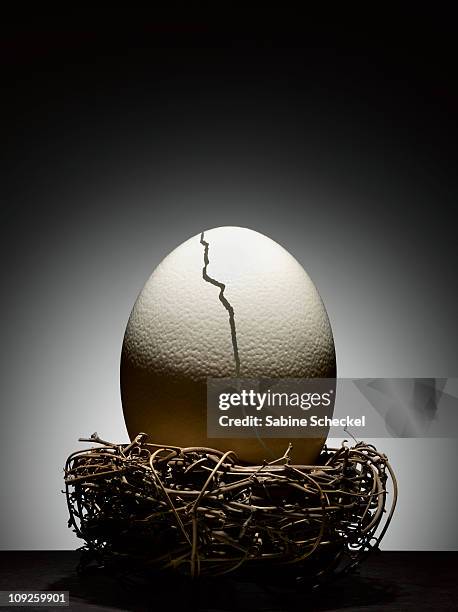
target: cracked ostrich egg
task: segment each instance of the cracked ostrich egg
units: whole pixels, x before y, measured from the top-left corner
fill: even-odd
[[[292,443],[292,463],[309,464],[315,461],[324,443],[324,438],[269,438],[207,439],[206,392],[206,377],[281,378],[334,378],[336,374],[334,342],[326,310],[315,286],[298,261],[276,242],[258,232],[239,227],[218,227],[194,236],[172,251],[155,269],[137,298],[128,322],[123,344],[121,362],[121,396],[128,433],[131,439],[140,432],[146,432],[151,442],[185,447],[192,446],[216,447],[223,451],[234,450],[241,461],[256,464],[283,455],[288,442]]]

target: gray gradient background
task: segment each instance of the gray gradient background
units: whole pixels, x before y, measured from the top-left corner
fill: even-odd
[[[254,38],[251,34],[152,30],[130,36],[82,35],[78,32],[7,36],[4,72],[8,91],[2,113],[9,138],[2,200],[1,403],[1,464],[0,547],[4,549],[69,549],[80,545],[66,524],[67,512],[61,489],[65,457],[79,446],[76,438],[96,432],[108,439],[127,441],[119,394],[119,359],[125,325],[136,297],[156,264],[177,245],[206,228],[237,224],[265,233],[288,249],[304,266],[322,294],[334,332],[340,377],[445,377],[458,375],[455,204],[455,122],[456,86],[450,75],[446,41],[441,47],[385,48],[366,39],[362,47],[329,48],[298,32]],[[443,440],[379,440],[395,467],[400,483],[399,508],[382,546],[386,549],[457,549],[456,470],[458,455],[457,439]]]

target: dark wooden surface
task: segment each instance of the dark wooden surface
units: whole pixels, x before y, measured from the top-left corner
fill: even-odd
[[[85,576],[78,576],[75,570],[79,557],[78,551],[0,552],[0,589],[66,590],[70,592],[70,610],[162,610],[166,612],[197,610],[212,612],[223,611],[270,611],[311,610],[332,612],[336,610],[380,612],[390,610],[405,612],[412,610],[451,611],[458,610],[458,552],[384,552],[372,555],[356,573],[329,585],[318,593],[311,593],[290,584],[284,584],[262,578],[246,580],[230,578],[202,582],[194,585],[180,580],[154,579],[148,587],[128,587],[98,569]]]

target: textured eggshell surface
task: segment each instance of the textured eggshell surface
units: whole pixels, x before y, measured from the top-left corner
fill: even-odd
[[[241,461],[256,463],[284,454],[289,439],[208,439],[206,433],[206,377],[270,377],[274,378],[335,377],[336,371],[334,343],[328,317],[322,301],[312,281],[297,260],[276,242],[257,232],[240,227],[221,227],[206,231],[189,239],[169,254],[153,272],[137,299],[129,319],[124,339],[121,361],[121,391],[124,414],[129,434],[133,438],[140,430],[148,433],[152,442],[183,446],[215,446],[223,450],[235,449]],[[325,440],[302,438],[293,440],[292,460],[296,463],[310,463],[315,460]],[[223,295],[232,308],[240,368],[237,372],[229,313],[219,298],[221,288],[204,279],[205,249],[208,257],[206,276],[225,285]]]

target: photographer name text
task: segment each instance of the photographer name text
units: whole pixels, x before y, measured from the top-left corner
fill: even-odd
[[[244,428],[261,427],[317,427],[321,428],[326,427],[341,427],[345,428],[352,427],[365,427],[366,423],[365,419],[365,415],[356,418],[348,416],[344,417],[336,418],[325,416],[319,417],[315,415],[308,417],[297,418],[289,416],[274,416],[270,415],[262,416],[247,415],[243,417],[231,417],[228,415],[221,415],[218,420],[219,427],[240,427]]]

